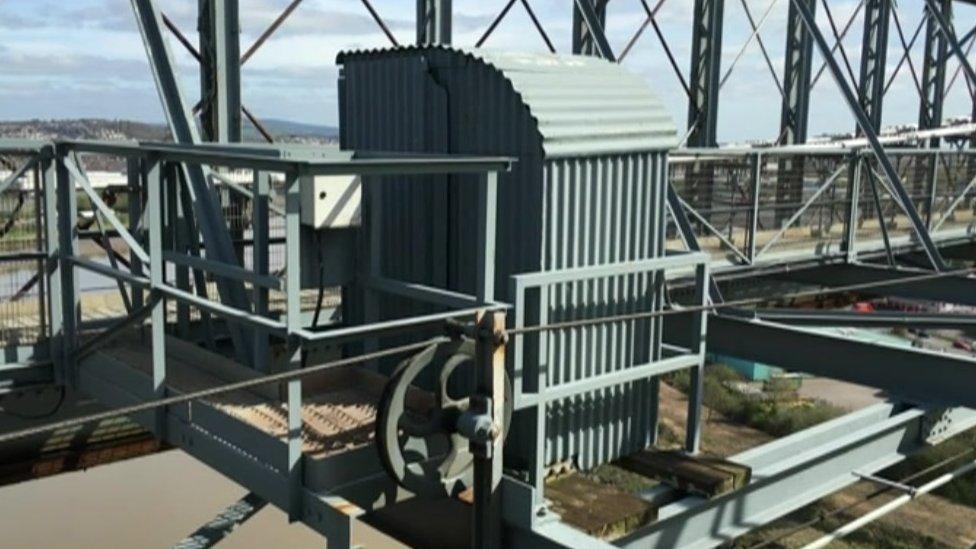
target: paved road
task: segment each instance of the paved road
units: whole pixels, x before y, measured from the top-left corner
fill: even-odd
[[[885,397],[878,389],[827,378],[804,378],[799,393],[801,397],[820,399],[846,410],[852,411],[885,401]]]

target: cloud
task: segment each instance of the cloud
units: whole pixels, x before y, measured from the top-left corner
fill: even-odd
[[[0,0],[0,117],[101,116],[161,119],[160,107],[128,0]],[[305,0],[243,70],[244,99],[259,116],[336,122],[336,52],[355,47],[384,47],[390,43],[359,0]],[[720,139],[743,139],[777,132],[780,99],[755,41],[748,45],[723,93],[720,109]],[[627,58],[626,67],[644,76],[681,123],[685,119],[686,98],[653,30],[649,27]],[[666,0],[656,17],[683,74],[687,75],[690,62],[692,0]],[[454,0],[454,35],[457,46],[470,46],[479,38],[505,5],[503,1]],[[515,4],[485,46],[489,48],[539,52],[546,49],[520,2]],[[822,130],[853,127],[851,118],[827,74],[815,90],[813,125]],[[559,52],[570,49],[572,17],[567,0],[531,0],[531,5]],[[641,2],[620,0],[609,3],[607,28],[610,41],[618,54],[645,18]],[[241,0],[242,49],[248,47],[292,0]],[[413,41],[415,9],[413,0],[370,0],[401,44]],[[752,31],[739,0],[725,1],[723,73]],[[781,76],[788,0],[777,0],[760,32],[776,69]],[[917,101],[907,65],[891,89],[890,117],[915,117]],[[156,0],[192,42],[197,43],[197,0]],[[189,102],[197,100],[198,88],[197,66],[175,41],[170,41]],[[909,38],[922,15],[922,0],[901,0],[897,9]],[[853,23],[845,45],[856,73],[862,24],[860,16]],[[858,5],[856,0],[831,0],[830,6],[837,25],[842,27]],[[948,105],[954,112],[972,109],[962,82],[958,82]],[[773,0],[745,0],[754,20],[758,22]],[[893,27],[888,58],[889,76],[902,51]],[[959,28],[971,26],[974,12],[960,9],[956,15]],[[818,22],[830,41],[832,33],[823,9],[818,8]],[[646,0],[653,7],[658,0]]]

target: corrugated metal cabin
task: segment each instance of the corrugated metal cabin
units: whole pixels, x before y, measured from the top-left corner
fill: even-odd
[[[495,299],[508,302],[511,275],[650,259],[664,255],[667,151],[677,144],[676,128],[665,109],[642,78],[613,63],[592,57],[491,52],[434,46],[340,53],[340,106],[341,148],[362,151],[507,155],[519,159],[511,172],[501,176],[498,185]],[[367,216],[380,216],[379,224],[364,223],[364,229],[381,231],[384,252],[379,262],[383,276],[472,293],[476,275],[474,215],[478,180],[462,175],[439,180],[402,178],[368,186],[364,207]],[[546,407],[546,464],[572,460],[585,469],[647,446],[655,437],[657,382],[645,379],[621,386],[569,398]],[[653,361],[660,357],[660,325],[653,319],[569,330],[527,341],[522,365],[513,366],[516,384],[523,373],[527,389],[539,368],[546,369],[547,387]],[[541,303],[550,321],[661,307],[661,279],[650,273],[553,285],[526,306],[527,317],[538,318]],[[520,466],[519,448],[534,444],[530,418],[516,416],[505,465]],[[384,298],[382,316],[397,316],[420,311]]]

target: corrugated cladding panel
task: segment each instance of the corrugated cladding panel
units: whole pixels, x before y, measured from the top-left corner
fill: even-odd
[[[500,53],[414,47],[339,54],[344,67],[341,87],[342,145],[345,149],[509,155],[519,158],[512,171],[499,179],[495,296],[506,301],[511,274],[653,258],[662,255],[667,149],[677,143],[675,126],[644,82],[617,65],[589,57]],[[477,248],[475,220],[478,175],[421,181],[414,178],[386,182],[382,188],[383,273],[387,276],[473,292]],[[649,444],[657,402],[652,381],[641,381],[556,402],[548,408],[546,461],[576,460],[586,469]],[[551,386],[647,362],[659,356],[659,325],[643,320],[549,334],[545,362]],[[541,296],[551,321],[660,307],[660,282],[649,276],[632,276],[561,285]],[[415,306],[383,301],[386,317],[422,311]],[[516,429],[508,449],[532,448]],[[527,376],[540,365],[525,364]],[[366,201],[376,200],[374,189]]]

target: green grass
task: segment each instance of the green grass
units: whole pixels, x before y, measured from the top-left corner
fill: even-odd
[[[732,420],[749,426],[775,436],[784,436],[842,415],[844,410],[823,401],[814,401],[798,402],[782,397],[782,393],[791,393],[795,391],[793,384],[785,381],[781,383],[772,382],[770,389],[776,397],[769,400],[763,400],[741,394],[728,388],[725,383],[731,381],[742,381],[743,377],[727,366],[720,364],[706,366],[703,385],[704,391],[703,397],[705,406],[722,414]],[[685,371],[675,374],[670,381],[677,388],[687,394],[689,385],[689,373]]]

